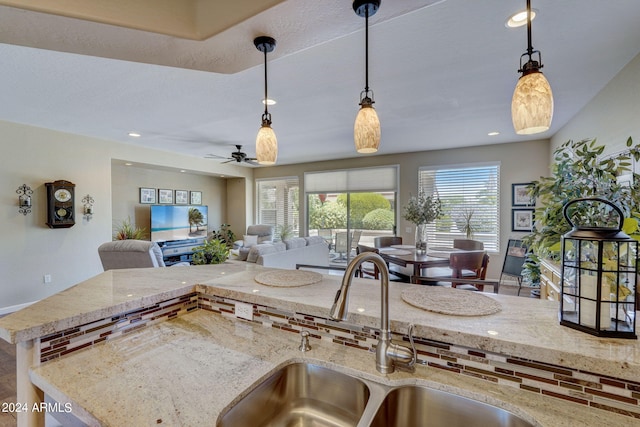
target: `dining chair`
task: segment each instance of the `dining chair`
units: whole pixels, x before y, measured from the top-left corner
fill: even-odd
[[[420,282],[430,284],[438,284],[443,278],[442,282],[451,282],[451,286],[469,290],[484,290],[484,283],[479,283],[475,285],[467,283],[454,281],[448,279],[476,279],[485,280],[490,256],[483,250],[473,250],[471,251],[464,251],[452,252],[449,256],[449,267],[430,268],[426,270],[420,278]]]
[[[359,267],[357,271],[360,277],[371,277],[375,279],[379,279],[380,272],[378,268],[375,264],[369,263],[362,263]],[[359,254],[366,252],[370,252],[379,253],[378,247],[376,248],[364,245],[358,244],[356,247],[356,253]],[[371,264],[371,266],[368,265]]]
[[[374,247],[379,248],[388,247],[394,245],[401,245],[402,243],[402,237],[398,236],[377,236],[379,237],[374,237]]]
[[[356,252],[357,255],[357,247],[359,243],[362,234],[362,230],[354,230],[351,237],[350,247],[351,251]]]
[[[480,241],[469,239],[453,239],[453,248],[465,250],[484,250],[484,243]]]
[[[349,242],[349,232],[337,232],[335,237],[334,250],[335,253],[339,254],[335,261],[339,261],[346,260],[346,253],[350,250],[348,240]]]
[[[378,268],[375,264],[366,262],[361,264],[355,275],[358,275],[363,278],[367,278],[380,279],[380,272]],[[405,273],[392,269],[387,262],[389,273],[389,280],[395,282],[400,282],[409,283],[411,277]],[[359,244],[356,249],[358,255],[359,253],[370,252],[379,253],[379,249],[377,248]]]

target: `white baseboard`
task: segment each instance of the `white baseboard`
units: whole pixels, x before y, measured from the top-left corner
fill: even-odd
[[[4,307],[0,307],[0,316],[6,315],[27,307],[36,302],[38,301],[34,301],[32,302],[26,303],[12,306]]]

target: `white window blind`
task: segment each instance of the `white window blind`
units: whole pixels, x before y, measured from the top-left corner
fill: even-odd
[[[299,181],[297,177],[282,178],[259,180],[256,181],[257,193],[257,223],[276,226],[291,226],[295,235],[298,235],[299,229]]]
[[[419,190],[427,194],[437,194],[442,203],[443,211],[443,217],[428,226],[430,246],[442,246],[451,247],[455,238],[464,238],[465,234],[463,230],[466,222],[465,216],[471,216],[470,224],[473,228],[473,239],[482,241],[487,251],[499,251],[499,196],[500,168],[499,164],[483,164],[445,167],[423,167],[419,169]]]
[[[316,172],[306,172],[304,178],[305,194],[316,193],[336,193],[359,192],[374,191],[378,192],[389,191],[397,191],[398,173],[398,166],[386,166],[382,167],[363,168],[343,170]]]

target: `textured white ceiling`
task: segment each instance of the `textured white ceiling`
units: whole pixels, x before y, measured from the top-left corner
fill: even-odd
[[[285,1],[202,42],[66,17],[0,6],[0,86],[4,100],[0,105],[0,119],[140,145],[202,157],[210,153],[226,157],[239,143],[251,158],[255,154],[254,145],[263,107],[263,56],[251,43],[255,35],[272,35],[279,43],[269,58],[269,95],[279,102],[270,109],[279,144],[278,164],[357,156],[352,142],[353,124],[364,83],[364,19],[355,15],[348,0]],[[556,108],[551,131],[529,137],[515,135],[510,120],[510,101],[518,76],[519,57],[526,50],[526,28],[509,29],[503,24],[511,13],[523,9],[525,2],[499,0],[385,1],[370,23],[370,80],[382,126],[381,154],[498,143],[549,137],[572,117],[640,51],[640,0],[534,0],[533,5],[539,12],[533,24],[533,45],[543,53],[544,72],[553,87]],[[144,136],[134,140],[126,135],[135,129]],[[500,131],[500,136],[487,137],[489,131]]]

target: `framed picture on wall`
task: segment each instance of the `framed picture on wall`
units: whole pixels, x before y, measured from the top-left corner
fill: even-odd
[[[527,187],[532,183],[517,183],[512,185],[512,206],[534,206],[536,201],[529,196]]]
[[[173,190],[165,189],[159,189],[158,191],[158,195],[159,203],[162,204],[173,204]]]
[[[532,231],[533,227],[534,219],[534,209],[512,209],[512,231],[528,232]]]
[[[198,205],[202,204],[202,192],[200,191],[191,191],[190,194],[190,204],[194,205]]]
[[[143,204],[155,204],[156,202],[156,189],[154,188],[148,188],[140,187],[140,203]]]
[[[184,190],[175,190],[175,204],[187,204],[188,202],[188,191]]]

